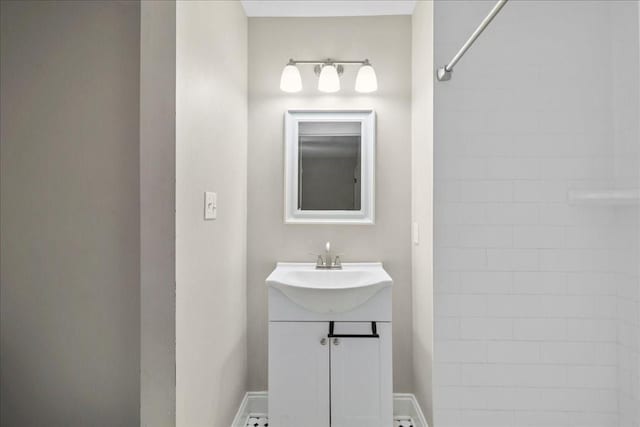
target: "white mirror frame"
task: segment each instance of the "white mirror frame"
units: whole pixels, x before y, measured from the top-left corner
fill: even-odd
[[[375,198],[375,112],[371,109],[365,110],[288,110],[285,115],[285,223],[290,224],[374,224]],[[298,210],[298,162],[299,136],[298,131],[300,122],[360,122],[361,126],[361,209],[356,211],[346,210]]]

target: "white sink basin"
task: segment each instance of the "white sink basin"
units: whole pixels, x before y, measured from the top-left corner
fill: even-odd
[[[353,309],[364,303],[382,289],[392,286],[392,279],[383,268],[381,263],[343,263],[342,270],[327,270],[315,269],[315,263],[278,263],[275,269],[266,280],[267,285],[280,290],[290,299],[302,307],[317,313],[342,313]]]

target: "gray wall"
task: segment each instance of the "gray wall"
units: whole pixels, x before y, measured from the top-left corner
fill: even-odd
[[[141,327],[140,408],[141,425],[156,427],[175,425],[176,392],[175,343],[175,216],[176,84],[176,3],[172,0],[167,0],[160,2],[145,1],[141,3],[140,76],[140,220],[141,250],[140,263]]]
[[[1,6],[0,115],[1,232],[0,283],[1,340],[0,423],[7,426],[47,425],[52,426],[139,426],[140,299],[139,294],[139,185],[138,122],[140,6],[137,2],[2,2]]]
[[[246,270],[247,118],[247,20],[239,2],[233,1],[177,2],[176,25],[176,345],[176,424],[182,427],[229,426],[246,389]],[[218,192],[217,221],[203,221],[204,191]]]
[[[382,261],[394,280],[394,386],[396,391],[407,392],[413,389],[411,362],[411,257],[410,240],[411,202],[411,18],[407,16],[389,17],[337,18],[249,18],[249,166],[248,189],[248,324],[249,390],[267,390],[267,300],[264,280],[278,261],[314,261],[308,253],[320,250],[329,239],[337,251],[344,253],[343,261]],[[376,224],[372,226],[291,225],[283,224],[283,117],[285,110],[295,108],[374,108],[377,114]],[[343,88],[338,94],[328,95],[316,91],[317,81],[310,66],[301,66],[304,89],[299,95],[280,92],[279,81],[282,69],[290,57],[297,58],[369,58],[376,69],[380,91],[370,95],[358,94],[353,90],[357,66],[347,66],[341,82]]]
[[[433,87],[434,83],[433,42],[433,2],[422,1],[417,4],[412,19],[412,210],[412,220],[417,229],[418,240],[412,245],[412,283],[413,325],[412,329],[414,392],[430,425],[432,425],[432,378],[433,344],[433,183]]]

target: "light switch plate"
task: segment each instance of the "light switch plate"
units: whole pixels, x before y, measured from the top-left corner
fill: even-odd
[[[205,220],[215,220],[217,216],[217,194],[214,192],[205,192],[204,216]]]

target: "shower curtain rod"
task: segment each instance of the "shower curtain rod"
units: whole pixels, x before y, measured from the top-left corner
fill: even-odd
[[[493,8],[457,53],[447,65],[437,70],[437,79],[440,81],[446,81],[451,79],[452,72],[454,67],[461,58],[485,29],[504,6],[508,0],[499,0]]]

